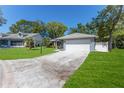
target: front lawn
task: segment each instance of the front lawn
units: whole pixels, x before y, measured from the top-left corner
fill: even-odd
[[[94,52],[90,53],[88,57],[85,61],[75,73],[71,76],[70,77],[66,82],[64,86],[64,87],[69,88],[115,88],[113,87],[118,88],[124,87],[124,50],[115,49],[110,53]]]
[[[31,58],[40,56],[52,53],[54,52],[54,49],[52,48],[47,48],[43,47],[42,49],[43,49],[42,55],[40,52],[40,47],[36,47],[38,48],[32,48],[34,49],[30,50],[27,48],[0,48],[0,61],[2,58],[2,60],[17,59]]]

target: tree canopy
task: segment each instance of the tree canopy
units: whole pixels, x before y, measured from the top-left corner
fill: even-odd
[[[29,33],[40,33],[42,37],[45,37],[56,38],[64,35],[64,33],[67,29],[67,26],[62,23],[58,22],[49,22],[46,24],[43,22],[39,20],[35,21],[30,21],[22,19],[22,20],[17,21],[16,23],[11,25],[10,28],[11,33],[16,33],[20,32]]]
[[[55,22],[48,22],[46,25],[46,29],[50,38],[53,39],[64,35],[64,33],[67,29],[67,25],[66,27],[63,23],[57,22],[53,21]]]
[[[69,34],[74,33],[86,33],[86,26],[81,23],[79,23],[78,22],[77,27],[70,28],[70,30]]]
[[[1,8],[0,10],[0,26],[3,26],[1,25],[6,24],[7,20],[4,18]]]
[[[99,32],[98,32],[99,34],[101,30],[101,32],[104,31],[108,32],[109,39],[108,44],[108,48],[110,52],[112,48],[112,36],[113,30],[114,32],[117,25],[118,24],[120,19],[121,19],[123,12],[123,6],[121,5],[112,6],[114,5],[109,5],[107,6],[106,6],[103,10],[99,12],[97,17],[96,18],[98,24],[98,28]],[[101,37],[100,34],[99,35],[98,33],[99,37]]]
[[[77,32],[78,33],[93,34],[95,35],[97,32],[98,31],[96,27],[97,23],[96,25],[96,21],[93,17],[93,20],[90,22],[83,25],[82,23],[78,23],[76,27],[71,27],[70,29],[70,33],[68,34],[75,33]]]
[[[10,25],[10,31],[13,33],[23,32],[26,33],[41,33],[39,32],[44,31],[45,28],[43,27],[45,27],[43,22],[41,21],[30,21],[22,19],[22,20],[17,21],[14,25],[13,23],[11,27]]]

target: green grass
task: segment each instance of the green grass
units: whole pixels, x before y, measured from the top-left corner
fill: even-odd
[[[54,52],[54,49],[52,48],[47,48],[43,47],[43,51],[41,55],[40,51],[40,47],[36,47],[38,48],[32,48],[34,49],[30,50],[27,48],[0,48],[0,60],[4,60],[17,59],[31,58],[40,56],[52,53]]]
[[[67,80],[64,86],[66,88],[121,88],[123,87],[124,89],[124,50],[115,49],[110,53],[94,52],[90,53],[86,60],[85,61],[79,68],[79,69],[75,71],[73,75]]]

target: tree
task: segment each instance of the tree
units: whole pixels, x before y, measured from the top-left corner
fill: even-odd
[[[108,31],[109,40],[108,43],[108,50],[111,51],[112,47],[112,34],[115,29],[115,27],[117,24],[121,16],[122,12],[122,10],[123,6],[121,5],[114,6],[110,5],[109,5],[100,12],[99,13],[96,19],[97,19],[97,20],[100,25],[104,23],[105,30]]]
[[[92,34],[96,35],[98,30],[97,26],[98,28],[98,23],[96,19],[97,18],[92,18],[92,21],[91,22],[86,24],[86,31],[88,34]]]
[[[0,8],[0,26],[3,26],[1,25],[6,24],[6,20],[7,21],[3,16],[2,10]]]
[[[70,30],[69,34],[76,33],[78,32],[77,28],[70,28]]]
[[[70,33],[68,34],[77,33],[86,33],[86,26],[81,24],[82,23],[78,23],[77,26],[77,27],[70,28]]]
[[[116,47],[120,49],[124,49],[124,34],[120,35],[119,34],[116,38]]]
[[[39,20],[35,21],[32,23],[34,28],[32,30],[33,33],[41,33],[45,31],[45,23]]]
[[[42,45],[48,47],[49,47],[50,43],[50,38],[48,37],[46,37],[42,39]]]
[[[6,24],[6,20],[7,21],[3,16],[2,10],[0,8],[0,26],[3,26],[1,25]],[[2,45],[3,41],[0,41],[0,47]],[[1,34],[2,34],[2,33],[1,32]]]
[[[25,43],[26,45],[25,46],[29,48],[31,50],[33,47],[34,49],[34,40],[30,37],[25,39]]]
[[[105,26],[104,28],[105,23],[100,23],[102,24],[99,24],[97,35],[100,37],[98,38],[100,42],[101,40],[102,42],[106,41],[106,39],[108,36],[108,31],[106,31]]]
[[[79,33],[92,34],[96,34],[97,32],[96,24],[97,24],[95,19],[94,18],[91,22],[84,25],[80,23],[77,24],[77,27],[70,28],[70,33],[68,34],[75,33]]]
[[[115,31],[124,31],[124,12],[122,12],[121,16],[116,26],[115,27]]]
[[[95,28],[92,23],[92,22],[88,23],[86,25],[86,33],[89,34],[97,34],[95,32]]]
[[[85,25],[83,25],[80,23],[77,24],[77,29],[79,33],[85,33],[85,29],[86,31]]]
[[[14,25],[13,23],[11,27],[10,25],[10,31],[13,33],[23,32],[26,33],[41,33],[44,29],[45,25],[44,27],[44,24],[40,24],[43,22],[41,21],[30,21],[22,19],[22,20],[17,21]]]
[[[63,23],[57,22],[48,22],[46,25],[46,29],[48,33],[48,36],[52,39],[59,37],[64,35],[64,33],[67,29],[67,28]]]

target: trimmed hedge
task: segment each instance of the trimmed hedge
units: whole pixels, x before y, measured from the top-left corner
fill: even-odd
[[[124,35],[118,35],[116,38],[116,47],[120,49],[124,49]]]

